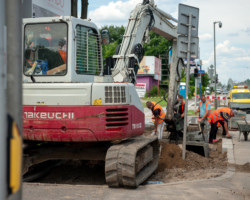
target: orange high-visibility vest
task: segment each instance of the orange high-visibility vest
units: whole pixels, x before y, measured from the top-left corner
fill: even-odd
[[[207,112],[207,107],[210,102],[207,100],[206,99],[205,112]],[[199,115],[199,119],[200,117],[200,107],[202,103],[202,101],[200,101],[198,109]],[[206,116],[208,117],[210,113]],[[211,111],[210,110],[210,112],[211,112]]]
[[[156,118],[158,118],[158,123],[162,123],[165,118],[165,112],[160,105],[155,102],[152,102],[154,106],[152,110],[152,112],[157,109],[160,109],[160,116]]]
[[[231,109],[227,107],[223,107],[225,108],[220,108],[218,109],[219,113],[222,112],[226,113],[230,116],[231,113]]]
[[[207,118],[209,122],[210,123],[214,123],[220,120],[223,121],[225,120],[223,118],[220,114],[221,112],[226,113],[230,116],[231,110],[230,108],[220,108],[216,110],[210,114]]]
[[[182,101],[182,114],[184,111],[184,107],[185,103],[186,102]]]

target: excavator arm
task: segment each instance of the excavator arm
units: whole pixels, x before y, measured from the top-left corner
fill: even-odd
[[[152,30],[156,33],[164,37],[169,40],[177,39],[177,27],[169,21],[171,20],[177,22],[172,16],[159,9],[154,5],[153,1],[145,1],[141,4],[138,4],[135,9],[131,12],[128,24],[120,47],[119,46],[116,53],[113,57],[116,61],[112,75],[114,82],[130,82],[134,83],[136,80],[136,76],[139,65],[144,53],[142,48],[143,44],[149,40],[149,31]]]
[[[144,52],[142,47],[144,43],[149,40],[149,31],[151,30],[169,40],[173,40],[172,55],[172,61],[170,67],[170,75],[168,95],[167,113],[166,117],[169,121],[173,118],[174,112],[173,110],[179,86],[180,77],[181,71],[182,66],[177,57],[177,26],[169,21],[179,22],[170,15],[156,7],[153,0],[144,0],[143,4],[138,4],[135,9],[131,12],[129,20],[121,45],[116,49],[116,55],[112,56],[116,60],[114,68],[112,72],[112,76],[115,82],[129,82],[136,83],[136,76],[139,66],[140,61],[143,57]]]

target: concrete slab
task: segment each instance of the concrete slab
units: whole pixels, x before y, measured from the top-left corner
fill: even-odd
[[[244,164],[248,162],[250,163],[250,140],[246,141],[243,140],[243,137],[240,142],[238,141],[239,131],[231,131],[230,133],[233,137],[234,153],[235,159],[235,163],[240,165]]]

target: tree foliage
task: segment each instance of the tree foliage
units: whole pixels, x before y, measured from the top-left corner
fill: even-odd
[[[101,28],[109,30],[110,38],[110,44],[106,45],[102,45],[103,58],[105,59],[106,58],[114,55],[115,54],[115,50],[116,48],[122,41],[123,36],[125,31],[125,27],[123,26],[120,27],[111,25],[112,26],[105,26]]]
[[[201,89],[201,93],[204,94],[205,89],[209,84],[209,80],[210,80],[208,75],[206,72],[203,76],[202,74]],[[190,74],[189,79],[189,85],[191,94],[193,97],[193,95],[195,91],[195,79],[194,74]],[[185,70],[182,70],[182,74],[181,78],[182,76],[181,82],[186,82],[186,75],[184,71]],[[199,86],[197,86],[198,87],[197,89],[197,93],[199,90]]]
[[[149,43],[144,45],[145,55],[146,56],[154,56],[159,57],[159,55],[166,54],[166,53],[172,45],[172,41],[169,41],[163,37],[157,34],[152,31],[150,31],[150,41]]]
[[[150,56],[154,56],[159,57],[159,55],[166,54],[166,53],[172,44],[172,42],[157,34],[151,31],[150,32],[150,41],[148,44],[144,44],[145,55]],[[110,38],[110,44],[102,46],[103,53],[103,57],[104,59],[108,57],[112,56],[115,54],[115,50],[118,45],[121,44],[125,30],[125,27],[123,26],[120,27],[111,25],[112,26],[105,26],[101,28],[109,30]]]

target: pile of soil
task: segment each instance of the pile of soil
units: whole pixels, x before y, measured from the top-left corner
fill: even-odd
[[[149,179],[152,181],[161,181],[166,183],[171,182],[187,180],[207,179],[220,176],[226,172],[227,163],[227,159],[226,152],[222,154],[221,151],[210,151],[210,155],[208,159],[198,154],[191,151],[186,151],[186,160],[182,160],[182,150],[179,145],[173,144],[169,144],[165,142],[161,142],[161,153],[159,161],[159,165],[156,174]],[[221,143],[217,143],[218,149],[220,149]]]
[[[250,173],[250,163],[248,162],[242,165],[234,165],[235,168],[237,172],[241,172]]]

